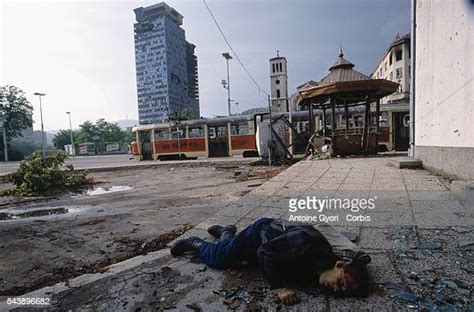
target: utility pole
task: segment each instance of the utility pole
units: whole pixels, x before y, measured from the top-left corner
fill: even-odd
[[[270,141],[268,145],[269,157],[269,166],[271,169],[272,163],[272,147],[274,146],[273,143],[273,135],[272,118],[271,99],[270,95],[268,95],[268,99],[269,115],[270,136]]]
[[[67,112],[65,113],[69,115],[70,132],[70,139],[72,151],[72,153],[73,159],[75,156],[75,148],[73,138],[72,126],[71,119],[71,113],[69,112]]]
[[[226,59],[227,67],[227,87],[223,86],[227,89],[228,97],[228,115],[230,118],[231,114],[231,107],[230,90],[230,86],[229,67],[229,60],[233,58],[232,57],[228,52],[222,54],[222,56]]]
[[[41,144],[42,156],[45,157],[45,150],[44,133],[44,128],[42,110],[42,106],[41,97],[46,95],[47,94],[37,92],[33,94],[36,95],[39,97],[40,108],[41,126]]]

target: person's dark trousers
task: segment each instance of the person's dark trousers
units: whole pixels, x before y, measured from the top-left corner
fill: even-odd
[[[204,263],[213,268],[220,269],[225,269],[232,265],[242,261],[246,261],[252,263],[256,263],[257,259],[257,250],[261,243],[261,232],[263,227],[268,225],[275,219],[263,218],[257,221],[248,227],[231,239],[226,239],[222,240],[217,243],[205,243],[200,247],[199,254]]]

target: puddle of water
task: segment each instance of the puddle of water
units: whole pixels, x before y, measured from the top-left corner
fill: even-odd
[[[112,186],[110,187],[99,187],[92,190],[87,191],[87,195],[92,196],[96,195],[100,195],[115,192],[124,191],[133,189],[133,187],[127,186]]]
[[[0,213],[0,220],[10,220],[23,218],[27,218],[44,216],[55,215],[64,214],[68,213],[68,209],[62,207],[60,208],[50,209],[38,210],[34,210],[16,214],[1,212]]]

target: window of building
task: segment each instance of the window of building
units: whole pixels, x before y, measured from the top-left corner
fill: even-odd
[[[392,82],[393,78],[393,73],[392,70],[389,74],[389,80],[391,80]]]
[[[396,71],[396,78],[402,78],[402,68],[400,67],[401,68],[397,68]]]
[[[389,59],[389,65],[392,65],[392,54],[394,53],[390,52]]]
[[[199,126],[197,127],[190,128],[188,129],[189,133],[189,138],[200,138],[204,137],[204,131],[203,126]]]
[[[279,66],[279,71],[282,72],[282,64],[280,61]]]
[[[280,80],[277,79],[275,82],[278,86],[280,84]]]
[[[396,61],[398,61],[402,60],[403,51],[401,50],[397,50],[399,51],[396,51],[395,57]]]
[[[273,63],[272,66],[272,72],[275,73],[275,63]]]
[[[280,89],[277,89],[276,92],[276,97],[279,98],[280,98]]]
[[[387,71],[388,66],[387,68],[387,62],[385,62],[384,65],[384,71]]]

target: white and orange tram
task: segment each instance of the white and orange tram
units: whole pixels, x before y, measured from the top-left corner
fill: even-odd
[[[222,118],[189,120],[177,122],[169,122],[137,126],[132,129],[136,136],[135,141],[131,144],[132,154],[142,160],[194,159],[198,157],[222,157],[240,155],[247,157],[258,156],[255,138],[255,122],[253,116],[249,115],[243,115]]]

